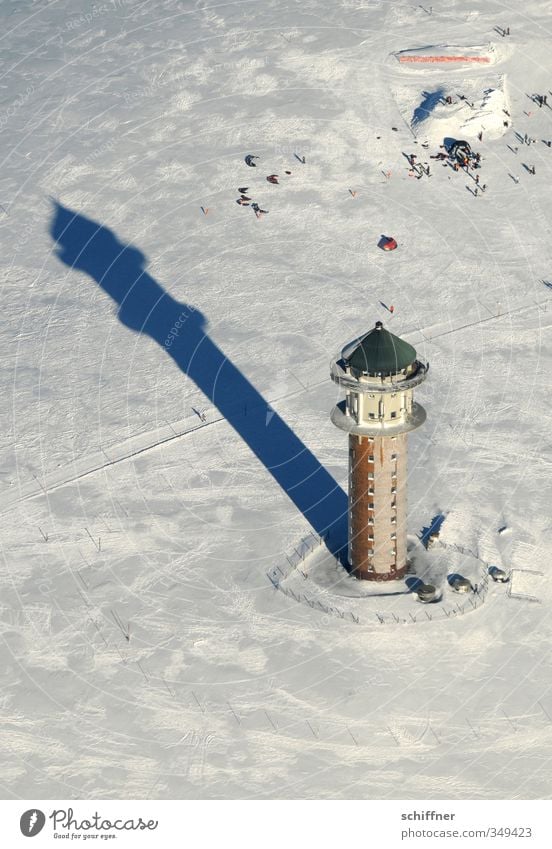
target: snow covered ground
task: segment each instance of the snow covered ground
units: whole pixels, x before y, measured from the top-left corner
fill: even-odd
[[[552,744],[550,535],[552,243],[551,236],[552,113],[532,99],[551,90],[552,3],[531,0],[515,13],[489,0],[414,5],[386,0],[239,0],[105,0],[92,6],[79,0],[22,0],[2,4],[0,232],[3,251],[1,365],[4,413],[0,437],[1,786],[6,798],[548,798]],[[410,436],[409,532],[417,536],[440,510],[446,514],[440,540],[514,572],[518,594],[491,583],[486,601],[467,615],[371,628],[327,614],[276,591],[266,576],[300,540],[333,517],[339,534],[347,472],[347,441],[328,419],[337,394],[327,368],[332,354],[379,319],[409,340],[432,367],[418,398],[428,411],[427,425]],[[455,134],[481,152],[483,193],[474,196],[474,180],[431,158]],[[492,63],[400,63],[396,54],[417,50],[441,56],[490,54]],[[240,186],[268,212],[261,219],[235,203]],[[409,177],[405,153],[431,165],[431,177]],[[387,255],[376,247],[382,233],[395,236],[400,249]],[[259,156],[255,170],[244,165],[246,153]]]

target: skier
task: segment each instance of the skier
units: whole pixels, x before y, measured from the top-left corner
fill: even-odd
[[[238,188],[238,191],[240,195],[243,195],[247,193],[249,189],[247,188],[249,187],[241,187],[243,188]]]
[[[251,206],[254,211],[257,218],[263,217],[261,216],[268,213],[268,211],[266,210],[261,209],[257,203],[252,203]]]
[[[248,166],[252,167],[256,167],[256,163],[253,160],[260,158],[258,156],[250,155],[250,154],[245,157],[245,162]]]
[[[478,140],[481,141],[482,141],[482,136],[483,134],[481,130],[478,134]]]
[[[278,175],[274,174],[267,176],[267,181],[273,184],[279,184],[278,177]]]

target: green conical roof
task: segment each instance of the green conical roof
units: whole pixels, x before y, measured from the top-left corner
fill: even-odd
[[[347,346],[342,355],[349,365],[357,371],[370,374],[381,374],[386,375],[398,373],[416,361],[416,352],[413,346],[383,328],[382,322],[378,321],[373,329],[359,339],[352,345]]]

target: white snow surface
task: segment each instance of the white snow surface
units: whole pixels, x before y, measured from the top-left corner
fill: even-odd
[[[239,0],[106,0],[93,6],[80,0],[22,0],[1,5],[0,128],[0,235],[3,250],[1,360],[4,423],[0,431],[0,566],[1,785],[5,798],[548,798],[552,744],[550,536],[551,413],[552,219],[552,114],[530,97],[550,90],[552,2],[531,0],[509,10],[487,0],[452,0],[422,7],[390,0]],[[366,627],[297,602],[272,586],[267,576],[314,527],[242,436],[255,415],[241,391],[248,380],[266,404],[266,435],[281,420],[342,488],[347,486],[347,440],[328,420],[338,395],[327,370],[332,354],[378,321],[416,346],[431,368],[415,398],[427,408],[427,423],[409,437],[409,533],[418,536],[439,511],[447,514],[439,539],[510,571],[532,601],[491,583],[486,602],[464,616]],[[430,45],[489,49],[495,59],[487,66],[400,65],[395,54]],[[462,133],[482,155],[481,181],[488,189],[474,198],[474,179],[430,158],[448,136]],[[413,124],[416,107],[440,88],[475,98],[473,114],[442,106]],[[145,290],[147,305],[169,304],[167,326],[143,333],[132,306]],[[227,360],[215,392],[203,391],[194,376],[217,348]],[[187,333],[200,339],[189,373],[176,356]],[[258,218],[234,202],[241,186],[270,214]],[[404,152],[431,164],[431,178],[411,179]],[[376,247],[382,234],[395,236],[400,248],[388,255]],[[121,282],[127,268],[135,273],[128,293]],[[381,598],[381,609],[392,614],[394,599]],[[246,154],[259,156],[256,169],[244,165]]]

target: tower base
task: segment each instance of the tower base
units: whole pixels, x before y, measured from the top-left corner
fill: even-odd
[[[408,573],[409,569],[409,565],[405,563],[404,567],[387,572],[382,573],[378,573],[372,570],[368,571],[361,568],[355,569],[351,567],[351,572],[357,579],[364,580],[375,582],[386,582],[403,579]]]

